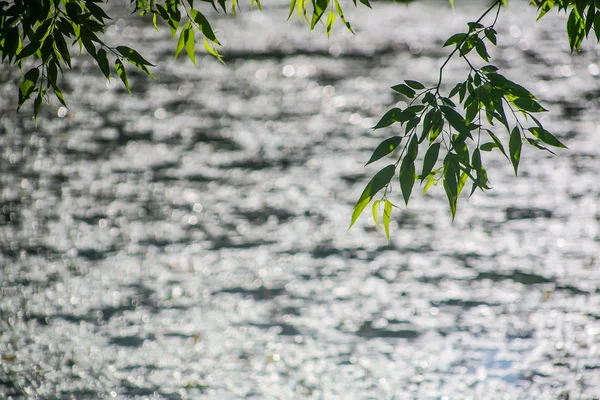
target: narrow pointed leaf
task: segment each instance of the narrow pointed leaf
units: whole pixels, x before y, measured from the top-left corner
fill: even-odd
[[[440,147],[440,143],[438,142],[431,145],[427,151],[425,155],[423,163],[423,167],[421,175],[421,181],[427,178],[433,169],[437,161],[439,154]]]
[[[365,165],[367,165],[380,159],[394,151],[401,143],[402,137],[398,136],[393,136],[381,142],[374,151],[370,159]]]
[[[393,177],[395,172],[395,166],[391,164],[382,169],[372,178],[363,191],[359,199],[355,205],[349,228],[353,225],[364,209],[370,202],[377,192],[384,188],[390,181]]]
[[[405,203],[407,205],[414,185],[415,179],[415,168],[414,159],[410,157],[405,157],[401,164],[399,176],[400,186]]]
[[[512,131],[510,135],[509,142],[509,147],[510,159],[514,167],[515,175],[517,175],[518,171],[518,167],[520,159],[522,145],[522,141],[520,131],[518,127],[515,127]]]
[[[556,137],[546,130],[542,128],[538,127],[532,127],[527,129],[537,138],[544,143],[555,147],[564,148],[568,148],[564,144],[559,141]]]
[[[389,227],[391,218],[392,208],[392,203],[386,199],[385,198],[384,203],[383,224],[386,236],[388,242],[389,244],[390,236],[390,232]]]

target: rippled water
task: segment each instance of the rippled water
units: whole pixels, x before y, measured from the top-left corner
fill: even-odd
[[[348,14],[358,34],[354,37],[339,27],[330,40],[293,20],[286,22],[287,5],[265,5],[265,14],[243,12],[237,19],[219,18],[227,67],[205,57],[197,69],[184,60],[172,61],[174,45],[165,28],[160,34],[132,19],[118,20],[107,37],[115,42],[136,42],[150,60],[160,60],[157,84],[130,70],[135,95],[128,96],[115,77],[107,85],[89,59],[79,58],[68,78],[70,111],[57,118],[55,106],[45,108],[37,129],[26,112],[14,113],[15,82],[2,70],[0,133],[0,397],[47,399],[128,398],[319,398],[392,399],[421,398],[600,399],[600,280],[598,95],[600,91],[597,47],[588,42],[580,55],[570,56],[564,32],[564,18],[552,16],[536,25],[534,10],[516,3],[500,17],[500,45],[492,55],[507,76],[522,81],[544,100],[552,112],[544,121],[571,148],[555,157],[526,150],[518,179],[506,161],[493,155],[487,157],[494,191],[460,201],[458,219],[451,224],[442,191],[414,198],[408,210],[396,212],[390,245],[365,215],[350,232],[346,230],[354,201],[377,167],[363,169],[373,147],[393,130],[368,130],[394,101],[388,87],[406,78],[434,83],[444,54],[440,44],[480,10],[471,6],[453,13],[433,2],[376,5],[374,12]],[[446,77],[459,79],[465,69],[452,64]]]

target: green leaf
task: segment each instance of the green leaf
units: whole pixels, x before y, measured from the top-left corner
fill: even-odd
[[[513,99],[513,104],[515,104],[520,110],[532,112],[543,112],[548,111],[545,109],[538,103],[534,100],[530,98],[518,98],[514,100]]]
[[[532,127],[527,129],[537,138],[544,143],[555,147],[564,148],[568,148],[564,144],[559,141],[556,137],[546,130],[542,128],[538,127]]]
[[[394,151],[401,143],[402,137],[398,136],[393,136],[381,142],[374,151],[371,157],[365,166],[370,164],[373,162],[378,160]]]
[[[109,64],[106,51],[104,49],[100,49],[99,51],[98,49],[96,60],[100,69],[104,75],[107,79],[110,79],[110,73]]]
[[[415,163],[414,159],[407,154],[404,158],[401,165],[399,176],[400,186],[405,203],[407,205],[414,185],[415,179]]]
[[[40,74],[39,68],[33,68],[24,73],[23,77],[19,86],[19,94],[18,105],[17,110],[19,110],[24,103],[24,102],[28,100],[33,92],[38,79]]]
[[[443,174],[444,178],[443,183],[445,191],[447,196],[452,217],[452,220],[454,220],[456,214],[458,194],[458,181],[457,174],[459,170],[459,166],[449,153],[444,162],[444,170]]]
[[[449,46],[450,45],[457,44],[463,41],[468,35],[465,33],[457,33],[453,35],[444,43],[443,47]]]
[[[395,91],[404,95],[409,98],[413,98],[416,94],[416,92],[411,88],[405,84],[400,84],[393,86],[391,89]]]
[[[185,41],[185,48],[188,55],[194,66],[197,66],[195,56],[195,36],[193,28],[190,26],[191,27],[187,30],[188,32],[187,37]]]
[[[117,46],[116,48],[118,52],[122,55],[128,60],[135,64],[147,65],[151,66],[155,66],[146,60],[136,51],[126,46]]]
[[[57,48],[62,59],[65,63],[67,65],[71,68],[71,59],[68,47],[67,46],[66,42],[63,36],[60,32],[55,32],[53,35],[55,42],[55,44]]]
[[[471,137],[470,131],[467,125],[465,120],[457,111],[450,107],[446,106],[440,106],[440,110],[441,110],[445,118],[453,128],[455,128],[462,136]]]
[[[328,37],[330,37],[330,33],[332,28],[335,21],[336,15],[332,12],[334,11],[330,11],[328,15],[328,16],[326,24],[326,32]]]
[[[125,86],[128,92],[131,93],[130,87],[129,86],[128,79],[125,68],[122,62],[118,57],[115,61],[115,65],[117,73],[120,78]]]
[[[349,228],[353,225],[364,209],[370,202],[375,195],[379,191],[389,184],[395,173],[395,166],[391,164],[382,169],[372,178],[363,191],[359,199],[355,205]]]
[[[290,0],[290,6],[289,13],[287,18],[289,21],[289,19],[293,13],[294,10],[296,5],[296,0]]]
[[[385,113],[378,123],[372,128],[374,129],[378,129],[386,127],[391,125],[396,122],[398,122],[401,116],[402,112],[403,111],[398,108],[392,108],[392,109]]]
[[[421,176],[421,182],[430,174],[434,167],[437,161],[439,154],[440,147],[440,143],[436,142],[430,146],[426,153],[424,158],[422,171]]]
[[[60,89],[56,86],[53,88],[54,90],[55,95],[59,101],[64,107],[68,108],[63,95]]]
[[[204,46],[205,48],[208,52],[210,54],[217,58],[220,62],[224,63],[222,57],[214,46],[211,46],[206,38],[203,38]]]
[[[493,150],[494,148],[498,148],[497,147],[496,143],[492,142],[487,142],[480,145],[480,149],[483,151],[489,152]]]
[[[335,0],[335,2],[336,10],[340,18],[346,26],[348,30],[352,33],[354,33],[354,32],[350,24],[345,18],[343,14],[342,9],[340,5],[338,0]],[[290,11],[293,11],[293,6],[292,8]],[[295,0],[291,0],[294,2],[295,2]],[[290,13],[291,16],[291,12]]]
[[[328,6],[329,2],[329,0],[313,0],[313,12],[312,19],[310,25],[310,29],[313,30],[316,25],[319,21],[325,12]]]
[[[488,53],[484,42],[480,40],[477,43],[475,46],[476,51],[481,58],[486,61],[489,61],[489,55]]]
[[[520,159],[522,145],[522,141],[520,131],[518,127],[515,127],[512,131],[510,135],[509,142],[509,147],[510,159],[513,165],[514,170],[516,176],[518,172],[518,167]]]
[[[405,80],[404,82],[411,88],[416,90],[420,90],[425,89],[425,86],[421,83],[417,81],[413,80]]]
[[[176,59],[181,52],[185,47],[186,41],[188,40],[189,34],[188,32],[191,25],[189,22],[185,26],[180,33],[178,41],[175,52],[174,58]]]
[[[488,133],[498,148],[507,159],[509,159],[509,157],[505,151],[504,147],[502,143],[494,133],[488,129],[485,129]]]
[[[334,21],[335,23],[335,13],[334,15],[333,11],[329,11],[329,15],[327,17],[327,23],[325,29],[327,33],[327,37],[329,37],[331,33],[331,29],[333,26]]]
[[[191,15],[194,21],[198,24],[199,28],[203,35],[211,41],[217,44],[220,44],[210,24],[206,18],[203,14],[196,10],[191,10]]]
[[[386,236],[386,237],[389,244],[390,237],[390,233],[389,226],[391,217],[392,209],[392,203],[386,199],[384,201],[384,206],[383,223]]]
[[[378,210],[380,202],[380,200],[377,200],[373,202],[372,209],[372,213],[373,219],[377,227],[381,228],[378,217]]]
[[[39,49],[42,43],[38,42],[31,42],[26,46],[17,54],[16,61],[26,58],[36,53]]]

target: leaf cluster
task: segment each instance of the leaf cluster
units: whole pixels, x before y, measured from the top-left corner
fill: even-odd
[[[407,80],[391,88],[409,101],[406,108],[395,107],[384,114],[373,129],[381,129],[397,123],[404,128],[404,133],[383,140],[375,149],[367,164],[373,163],[395,152],[399,154],[395,162],[381,169],[367,185],[354,207],[350,225],[354,224],[361,213],[380,191],[384,192],[381,199],[374,201],[372,211],[374,222],[380,227],[378,212],[380,203],[385,204],[383,228],[389,241],[389,220],[392,208],[388,199],[396,175],[405,205],[409,202],[416,180],[421,182],[424,194],[432,185],[443,185],[452,217],[456,215],[457,201],[467,182],[471,182],[470,196],[478,189],[484,191],[491,188],[483,157],[484,152],[498,151],[510,161],[516,174],[520,163],[522,144],[526,143],[534,147],[552,152],[549,147],[566,148],[563,144],[541,124],[534,114],[546,111],[529,90],[500,74],[497,67],[491,64],[487,46],[497,44],[495,26],[502,4],[501,0],[494,3],[477,21],[468,23],[466,31],[452,35],[443,45],[453,49],[441,68],[438,84],[429,87],[415,80]],[[470,66],[470,72],[464,81],[456,83],[446,95],[442,89],[444,67],[455,54]],[[496,10],[494,20],[487,26],[483,25],[482,19]],[[484,65],[478,68],[470,58],[473,51]],[[529,126],[525,127],[526,121],[531,121]]]

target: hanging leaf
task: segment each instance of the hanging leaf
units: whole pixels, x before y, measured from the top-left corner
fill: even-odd
[[[379,222],[378,214],[378,210],[380,202],[380,200],[377,200],[373,202],[372,209],[372,213],[373,219],[377,227],[381,228],[381,226]]]
[[[407,205],[414,185],[415,179],[415,168],[414,159],[411,157],[405,156],[401,164],[399,176],[400,186],[405,203]]]
[[[390,238],[390,233],[389,226],[391,218],[392,208],[392,203],[386,199],[385,198],[384,203],[383,224],[386,236],[388,242],[389,244]]]
[[[117,58],[115,61],[115,65],[117,73],[120,78],[125,86],[128,92],[131,93],[130,87],[129,86],[127,74],[124,66],[121,60]]]
[[[532,127],[527,129],[537,138],[544,143],[555,147],[564,148],[568,148],[564,144],[559,141],[556,137],[546,130],[542,128],[538,127]]]
[[[520,159],[522,145],[522,141],[520,131],[518,127],[515,127],[512,131],[510,135],[509,142],[509,147],[510,159],[514,167],[515,175],[517,175],[518,171],[518,167]]]
[[[438,142],[431,145],[427,151],[424,158],[422,171],[421,176],[421,182],[426,179],[433,169],[437,161],[439,154],[440,147],[440,143]]]
[[[359,199],[354,207],[350,225],[348,229],[350,229],[365,208],[370,202],[377,192],[384,188],[390,181],[393,177],[395,172],[395,166],[391,164],[382,169],[372,178],[363,191]]]

